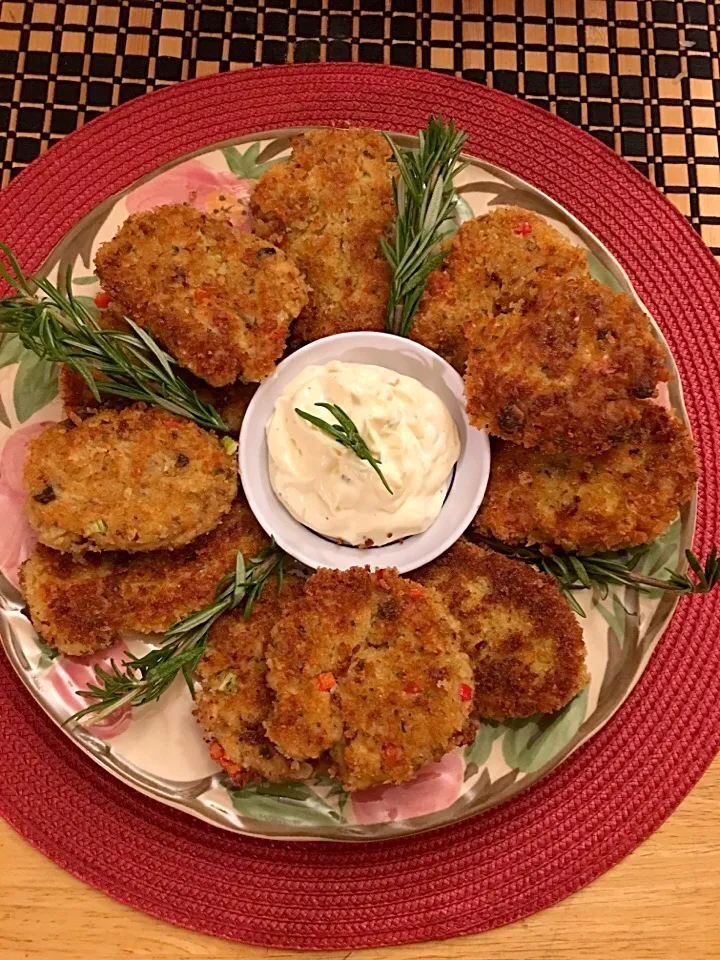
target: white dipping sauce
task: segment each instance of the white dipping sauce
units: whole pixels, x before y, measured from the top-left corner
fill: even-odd
[[[282,391],[266,427],[271,485],[280,501],[297,520],[322,535],[353,545],[380,545],[427,530],[439,514],[446,495],[451,472],[460,454],[459,432],[445,404],[417,380],[377,365],[333,361],[322,366],[308,366]],[[338,405],[352,420],[372,454],[381,462],[380,468],[393,493],[389,493],[370,464],[294,411],[298,408],[335,425],[337,421],[327,409],[315,406],[319,401]]]

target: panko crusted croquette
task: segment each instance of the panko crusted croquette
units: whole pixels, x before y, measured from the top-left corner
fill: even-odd
[[[106,292],[120,304],[137,324],[149,330],[184,367],[214,386],[225,386],[239,378],[246,382],[259,381],[271,374],[285,347],[285,340],[290,322],[299,314],[307,299],[305,286],[295,265],[280,250],[257,237],[236,230],[225,220],[210,217],[187,205],[173,204],[134,214],[125,221],[114,238],[101,246],[95,258],[96,271]]]
[[[286,756],[299,760],[319,758],[328,750],[339,779],[349,791],[384,783],[399,783],[410,779],[423,765],[438,760],[454,746],[473,738],[469,722],[473,693],[473,672],[468,656],[462,650],[437,601],[414,582],[400,578],[395,570],[370,571],[355,567],[346,571],[321,569],[308,582],[304,596],[288,606],[273,630],[267,652],[268,682],[276,697],[265,725],[270,738]]]
[[[647,543],[657,539],[675,518],[680,507],[691,499],[697,477],[697,464],[692,438],[679,419],[659,405],[646,402],[642,418],[626,440],[595,458],[576,454],[550,454],[501,441],[494,441],[489,484],[481,507],[472,525],[475,530],[511,544],[538,544],[584,554],[609,551]]]
[[[468,356],[468,345],[465,330],[466,324],[484,324],[496,310],[506,311],[511,305],[531,293],[544,278],[564,276],[581,277],[588,276],[585,252],[568,241],[538,215],[521,207],[500,207],[487,214],[463,224],[448,243],[449,251],[444,261],[430,275],[411,329],[411,337],[440,355],[463,374]]]
[[[661,345],[654,339],[648,317],[626,294],[617,294],[593,279],[551,278],[540,284],[532,297],[488,319],[484,324],[469,323],[466,328],[471,349],[465,375],[466,408],[472,425],[489,428],[490,433],[527,447],[538,447],[548,452],[573,451],[590,455],[600,453],[625,439],[644,413],[641,400],[655,396],[657,382],[669,379]]]
[[[144,551],[178,548],[213,529],[230,508],[237,491],[237,472],[233,457],[226,453],[218,439],[192,422],[174,416],[162,410],[138,404],[125,410],[103,410],[76,425],[71,419],[51,426],[29,443],[23,478],[28,494],[26,514],[41,543],[58,550],[79,553],[109,550]]]
[[[296,576],[284,576],[280,594],[274,581],[268,584],[260,597],[253,602],[251,618],[245,619],[242,607],[223,616],[213,625],[204,655],[195,671],[195,679],[200,687],[196,695],[195,715],[203,729],[213,758],[221,764],[237,784],[259,780],[275,782],[306,780],[312,775],[313,764],[289,759],[279,752],[266,735],[264,724],[272,708],[272,694],[266,682],[267,669],[265,651],[273,627],[289,603],[302,595],[305,583]]]
[[[439,595],[450,618],[456,622],[462,646],[469,655],[475,671],[475,712],[480,717],[497,720],[554,712],[563,707],[586,685],[589,679],[585,666],[585,649],[581,629],[569,605],[552,578],[535,571],[524,563],[484,549],[462,538],[443,555],[412,575],[422,584]]]
[[[292,328],[292,337],[303,343],[330,335],[355,330],[383,330],[389,286],[389,269],[380,246],[380,238],[390,230],[394,214],[389,146],[378,132],[366,129],[315,129],[293,139],[291,158],[266,170],[253,190],[251,205],[256,233],[280,247],[299,267],[310,287],[309,302]]]
[[[270,543],[243,498],[239,498],[216,528],[186,546],[173,551],[162,550],[138,554],[116,553],[88,554],[81,559],[38,545],[21,569],[22,586],[34,627],[46,643],[69,656],[85,655],[112,645],[119,640],[121,631],[136,631],[142,634],[163,632],[176,622],[212,602],[220,579],[233,570],[238,550],[248,559],[261,551]]]

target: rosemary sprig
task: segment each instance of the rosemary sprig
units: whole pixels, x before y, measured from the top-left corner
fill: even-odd
[[[338,405],[323,402],[319,402],[314,405],[327,409],[337,420],[339,424],[331,424],[320,418],[299,409],[295,408],[296,414],[320,429],[337,441],[354,452],[359,459],[368,462],[380,479],[388,492],[393,496],[393,491],[388,484],[380,468],[381,461],[372,454],[353,421]]]
[[[418,148],[400,148],[386,135],[401,177],[393,185],[396,215],[393,245],[381,239],[382,250],[391,267],[392,278],[387,310],[386,331],[407,337],[430,272],[441,263],[448,251],[435,249],[454,218],[457,200],[452,180],[467,164],[458,164],[458,157],[467,138],[466,134],[456,129],[452,121],[446,124],[442,118],[432,116],[425,130],[418,133]]]
[[[637,586],[642,592],[655,589],[680,595],[710,593],[720,581],[720,560],[717,547],[713,546],[703,565],[692,551],[686,549],[685,556],[688,564],[696,578],[665,568],[669,576],[665,579],[648,576],[634,571],[650,545],[616,553],[598,554],[591,556],[580,556],[562,551],[546,555],[537,547],[510,546],[492,537],[477,536],[473,537],[490,548],[507,556],[519,559],[554,577],[575,612],[585,618],[585,613],[573,595],[573,591],[595,587],[599,588],[602,597],[606,597],[610,584]]]
[[[149,333],[125,316],[130,331],[103,329],[85,305],[73,295],[71,269],[66,272],[65,293],[49,281],[39,277],[26,278],[11,250],[0,241],[0,250],[7,258],[14,275],[10,274],[0,259],[0,275],[17,293],[0,301],[0,332],[17,335],[24,346],[43,359],[64,364],[82,377],[97,401],[104,394],[119,396],[161,407],[177,415],[189,418],[205,428],[227,432],[227,426],[214,408],[201,400],[176,372],[176,361],[159,346]]]
[[[166,632],[161,646],[140,657],[132,655],[119,666],[112,660],[109,671],[95,666],[98,682],[77,693],[93,702],[70,717],[65,723],[79,721],[84,725],[97,724],[125,705],[138,706],[158,699],[171,685],[178,673],[182,671],[192,695],[193,691],[192,674],[203,654],[210,629],[218,617],[244,603],[244,618],[250,617],[254,601],[261,595],[270,577],[275,575],[281,589],[283,570],[283,554],[273,543],[260,554],[246,563],[241,552],[237,552],[235,570],[220,580],[214,602],[170,627]]]

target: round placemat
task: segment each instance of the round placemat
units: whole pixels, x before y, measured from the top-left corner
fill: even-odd
[[[720,746],[719,594],[682,600],[640,683],[612,721],[550,776],[511,802],[459,825],[422,836],[367,845],[268,842],[225,833],[143,797],[103,772],[59,731],[30,698],[4,658],[0,662],[0,738],[4,765],[0,804],[5,817],[31,843],[70,872],[121,901],[176,924],[222,937],[279,948],[352,949],[468,934],[510,922],[548,906],[583,886],[621,859],[661,823],[695,783]],[[451,78],[399,68],[335,64],[265,68],[188,82],[134,101],[76,132],[27,169],[0,196],[2,235],[29,270],[37,267],[72,224],[107,197],[177,155],[244,134],[306,124],[364,125],[413,133],[436,111],[452,117],[469,133],[468,152],[506,168],[545,191],[588,226],[618,258],[666,336],[679,367],[703,471],[699,495],[695,549],[703,554],[719,534],[720,270],[688,224],[642,176],[597,141],[551,115],[501,93]]]

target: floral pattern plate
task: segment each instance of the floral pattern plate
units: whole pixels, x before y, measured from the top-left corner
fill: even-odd
[[[673,611],[674,601],[665,595],[641,594],[634,588],[619,587],[605,597],[587,590],[576,595],[587,616],[582,620],[591,684],[559,713],[504,723],[483,723],[472,746],[451,753],[406,785],[376,788],[349,796],[337,782],[325,777],[306,784],[258,784],[236,789],[210,757],[192,713],[191,695],[180,677],[160,702],[125,711],[90,729],[68,728],[66,734],[105,769],[144,794],[228,830],[271,838],[367,841],[423,831],[461,820],[510,798],[554,768],[607,722],[636,684]],[[24,350],[12,337],[0,343],[0,511],[5,521],[0,553],[0,626],[5,652],[33,697],[58,725],[86,702],[75,693],[93,679],[95,665],[148,649],[147,638],[131,634],[118,646],[91,657],[72,659],[57,655],[37,638],[24,612],[18,585],[18,567],[32,549],[33,536],[25,521],[22,476],[25,445],[48,422],[62,418],[55,369]],[[111,237],[129,214],[164,203],[187,201],[210,214],[222,211],[239,231],[251,229],[248,201],[254,178],[289,154],[291,136],[302,131],[284,129],[213,146],[154,171],[121,194],[109,198],[73,227],[44,264],[43,273],[54,279],[72,265],[75,293],[91,305],[99,287],[92,265],[98,245]],[[505,203],[535,210],[572,241],[586,249],[591,271],[600,280],[638,299],[623,269],[593,235],[548,197],[511,174],[472,157],[459,179],[461,221]],[[666,567],[680,569],[684,550],[692,544],[694,501],[643,558],[638,568],[649,575]],[[674,378],[660,400],[687,422],[675,366],[658,328],[654,332],[665,347]],[[409,143],[411,138],[397,135],[398,142]]]

